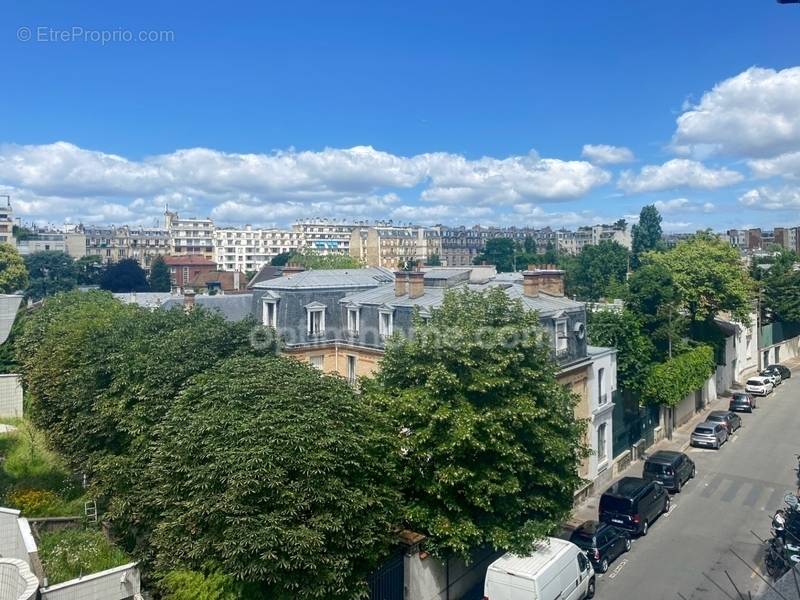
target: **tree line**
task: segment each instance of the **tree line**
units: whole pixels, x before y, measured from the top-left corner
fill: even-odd
[[[226,322],[219,314],[198,308],[151,311],[119,302],[106,292],[64,293],[51,297],[25,317],[13,343],[24,379],[31,418],[78,474],[86,474],[103,516],[121,545],[141,561],[149,584],[166,598],[365,598],[365,577],[393,547],[399,530],[410,529],[426,536],[425,549],[439,556],[466,556],[483,545],[524,553],[567,518],[580,480],[577,467],[586,455],[584,423],[573,418],[576,398],[556,381],[550,346],[535,316],[501,290],[450,292],[428,320],[416,319],[416,336],[390,339],[378,376],[363,380],[358,393],[340,376],[324,374],[310,364],[272,354],[249,343],[255,322]]]
[[[11,244],[0,244],[0,293],[24,292],[27,297],[34,300],[72,290],[80,286],[95,286],[111,292],[168,292],[171,288],[171,277],[169,269],[162,256],[155,256],[148,275],[135,259],[126,259],[110,264],[104,263],[102,257],[92,255],[74,259],[62,251],[41,251],[22,257]]]

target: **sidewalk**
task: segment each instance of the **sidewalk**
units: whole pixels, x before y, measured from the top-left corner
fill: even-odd
[[[671,440],[663,439],[656,443],[645,451],[649,455],[661,450],[685,451],[690,445],[690,436],[696,425],[704,421],[708,413],[714,410],[727,410],[732,391],[740,390],[742,386],[735,386],[730,390],[725,391],[714,400],[708,403],[704,409],[696,414],[687,422],[674,430]],[[623,477],[631,476],[641,477],[643,461],[637,460],[597,491],[584,502],[573,509],[572,517],[565,525],[565,530],[571,531],[585,521],[597,519],[598,513],[599,500],[604,490]],[[791,359],[782,363],[795,371],[800,365],[800,359]],[[796,376],[800,376],[799,371]]]

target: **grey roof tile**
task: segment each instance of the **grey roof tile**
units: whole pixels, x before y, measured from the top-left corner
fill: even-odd
[[[259,282],[253,285],[253,289],[287,289],[337,288],[341,289],[362,287],[390,283],[394,281],[394,276],[391,270],[378,267],[359,269],[309,270],[291,274],[274,279]]]

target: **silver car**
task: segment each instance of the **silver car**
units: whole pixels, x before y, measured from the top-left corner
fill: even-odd
[[[693,447],[710,447],[718,450],[728,439],[728,429],[724,423],[706,421],[697,425],[691,435],[690,442]]]

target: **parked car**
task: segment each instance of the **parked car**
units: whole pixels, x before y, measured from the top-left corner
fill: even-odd
[[[718,450],[728,439],[728,430],[725,424],[717,422],[703,422],[696,426],[690,438],[690,444],[696,447],[700,446],[707,447],[711,447]]]
[[[774,386],[770,380],[764,377],[751,377],[746,381],[745,390],[748,393],[754,395],[765,396],[772,392],[774,388]]]
[[[716,411],[712,411],[706,418],[706,422],[718,422],[724,424],[728,430],[728,434],[730,435],[741,427],[742,423],[741,418],[736,413],[729,411],[720,410]]]
[[[780,374],[778,370],[763,369],[758,375],[765,378],[772,382],[773,386],[777,387],[781,383],[782,379]]]
[[[780,374],[783,379],[787,379],[791,378],[791,370],[787,367],[783,365],[777,364],[773,364],[766,367],[767,370],[777,370]]]
[[[733,394],[729,404],[729,410],[731,411],[752,413],[755,408],[757,407],[756,398],[746,393],[738,392]]]
[[[599,507],[599,520],[639,535],[646,535],[652,522],[661,514],[668,512],[670,505],[670,498],[665,488],[656,482],[634,477],[624,477],[609,487],[601,497]]]
[[[608,524],[595,521],[586,521],[573,531],[570,541],[586,552],[596,573],[606,573],[610,563],[622,554],[630,550],[631,546],[630,535],[623,530]]]
[[[679,493],[683,485],[689,480],[695,477],[696,471],[695,463],[684,453],[673,451],[658,451],[646,458],[643,470],[643,479],[657,482],[672,492]]]
[[[540,545],[535,552],[529,556],[518,556],[507,552],[488,566],[484,586],[484,600],[516,600],[520,598],[535,598],[541,600],[578,600],[593,598],[595,593],[595,575],[591,563],[583,551],[571,542],[556,538],[550,538]]]

